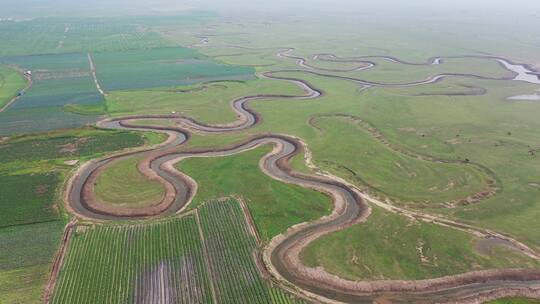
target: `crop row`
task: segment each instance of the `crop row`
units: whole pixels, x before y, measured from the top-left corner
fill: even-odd
[[[250,233],[238,202],[231,200],[226,202],[214,201],[206,204],[191,215],[165,221],[143,224],[79,226],[71,239],[53,298],[53,303],[229,303],[280,304],[303,303],[273,285],[262,277],[254,259],[258,248],[254,237]]]
[[[163,303],[210,303],[209,287],[205,279],[206,275],[197,224],[193,216],[188,216],[183,218],[167,222],[147,225],[79,227],[72,239],[53,299],[53,303],[158,303],[157,299],[162,299]]]
[[[16,162],[23,161],[27,162],[32,161],[37,161],[60,158],[72,158],[85,157],[96,154],[118,150],[128,147],[140,146],[144,144],[142,137],[136,133],[111,131],[91,131],[87,133],[71,134],[60,133],[36,139],[32,138],[24,139],[14,142],[8,142],[4,144],[0,144],[0,163]]]
[[[218,303],[273,303],[279,304],[292,303],[301,303],[279,289],[274,287],[267,281],[263,279],[255,262],[256,253],[258,249],[254,236],[250,233],[242,210],[237,201],[231,199],[225,202],[215,201],[204,205],[199,211],[201,225],[205,239],[205,244],[211,270],[211,279],[214,286]]]

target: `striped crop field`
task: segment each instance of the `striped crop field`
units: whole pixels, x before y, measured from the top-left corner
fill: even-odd
[[[255,262],[257,243],[254,236],[250,231],[239,203],[234,200],[208,202],[193,212],[178,218],[142,224],[77,226],[69,242],[66,254],[52,298],[52,303],[257,303],[283,304],[304,303],[276,287],[269,281],[262,277]]]
[[[205,240],[209,264],[211,271],[211,278],[214,287],[217,303],[300,303],[277,288],[271,287],[269,283],[262,278],[255,262],[257,247],[254,235],[250,233],[242,210],[238,202],[234,200],[229,200],[224,202],[216,201],[207,204],[199,210],[200,222]]]
[[[193,216],[187,216],[180,219],[167,222],[143,225],[115,226],[78,227],[71,240],[52,303],[211,303],[211,295],[206,274],[197,224]],[[161,302],[154,299],[164,299]]]

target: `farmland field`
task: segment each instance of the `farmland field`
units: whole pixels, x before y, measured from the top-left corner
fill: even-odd
[[[497,1],[430,1],[424,0],[318,1],[130,1],[4,0],[0,14],[0,282],[0,304],[41,303],[305,303],[428,304],[437,303],[537,304],[540,296],[540,32],[540,5],[535,0]]]
[[[0,294],[2,303],[39,303],[43,292],[43,289],[49,277],[51,264],[54,255],[59,245],[64,225],[63,221],[54,221],[28,225],[16,226],[0,228],[0,242],[2,245],[2,250],[0,250]]]
[[[16,71],[11,69],[4,66],[0,66],[0,108],[2,108],[15,97],[20,90],[24,87],[25,83],[25,78]]]
[[[247,80],[253,78],[253,69],[241,66],[227,65],[214,62],[192,49],[177,47],[173,48],[162,48],[116,52],[92,53],[96,66],[97,77],[106,91],[189,85],[204,82],[220,80]]]
[[[271,284],[263,279],[256,266],[253,255],[256,249],[256,242],[253,235],[249,233],[243,214],[237,201],[232,200],[222,201],[212,201],[200,207],[199,211],[180,217],[149,223],[92,226],[78,225],[69,243],[68,253],[55,290],[52,303],[123,303],[130,302],[143,303],[164,297],[175,303],[237,303],[244,300],[250,303],[301,303],[283,292],[273,288]]]
[[[39,303],[45,285],[50,275],[51,263],[59,245],[65,222],[65,216],[61,208],[59,194],[65,178],[77,163],[125,148],[139,146],[151,141],[147,136],[128,132],[108,131],[89,128],[85,129],[15,137],[0,143],[0,242],[2,246],[0,253],[0,303]],[[151,139],[153,144],[156,139]]]
[[[0,62],[17,66],[26,71],[31,71],[33,83],[27,92],[17,100],[5,111],[0,114],[0,135],[7,135],[18,133],[44,131],[67,128],[79,127],[95,121],[96,117],[78,115],[64,112],[63,106],[69,104],[100,104],[104,98],[99,93],[90,74],[90,68],[86,54],[74,54],[7,57],[0,58]],[[31,124],[39,117],[43,117],[39,124]],[[46,112],[50,115],[41,115]]]

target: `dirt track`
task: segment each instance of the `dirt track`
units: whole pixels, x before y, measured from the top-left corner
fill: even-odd
[[[274,238],[264,251],[264,260],[271,274],[284,284],[293,286],[299,292],[324,302],[340,301],[360,303],[369,303],[382,297],[396,303],[419,303],[475,301],[479,299],[492,298],[510,292],[514,295],[540,296],[540,271],[523,269],[509,269],[474,272],[434,279],[414,281],[347,281],[319,269],[308,268],[301,263],[298,255],[306,245],[323,235],[339,230],[368,219],[371,210],[364,199],[380,204],[386,204],[370,198],[347,182],[328,174],[307,175],[291,170],[288,162],[295,155],[303,152],[308,153],[306,145],[300,139],[285,135],[271,134],[261,134],[239,143],[217,149],[181,151],[180,146],[189,139],[189,130],[200,132],[227,132],[247,129],[260,121],[260,115],[249,107],[249,101],[264,99],[312,99],[320,96],[324,93],[301,79],[277,76],[271,71],[260,76],[292,82],[304,89],[305,94],[300,96],[279,95],[259,95],[244,97],[233,101],[231,105],[241,119],[226,125],[211,125],[200,123],[188,117],[174,115],[154,116],[135,116],[101,121],[98,125],[106,128],[127,129],[166,132],[170,137],[165,143],[145,150],[133,150],[92,162],[83,166],[71,180],[68,187],[67,202],[68,210],[85,219],[98,220],[159,216],[181,212],[189,204],[197,189],[194,181],[174,169],[174,164],[183,159],[193,157],[219,157],[243,152],[267,144],[273,145],[275,149],[261,159],[260,166],[263,172],[275,179],[320,191],[333,198],[334,209],[331,215],[312,222],[296,225],[283,234]],[[112,210],[96,208],[91,189],[92,174],[98,173],[114,160],[141,154],[145,158],[139,166],[141,173],[166,185],[166,198],[171,199],[159,209],[135,214],[124,210]],[[174,120],[185,128],[173,127],[143,126],[134,124],[135,120],[144,118]],[[432,217],[433,222],[473,233],[482,236],[482,230],[458,223]],[[536,252],[511,238],[494,233],[489,236],[511,242],[520,250],[531,257],[538,258]],[[452,74],[440,74],[425,81],[402,84],[387,84],[363,83],[368,85],[387,86],[406,86],[432,83]],[[385,205],[387,210],[406,215],[428,218],[432,216],[397,209],[390,205]],[[290,70],[296,72],[310,73],[340,79],[345,77],[331,75],[324,75],[312,71]],[[471,73],[464,76],[482,78]],[[440,64],[441,58],[432,61]]]

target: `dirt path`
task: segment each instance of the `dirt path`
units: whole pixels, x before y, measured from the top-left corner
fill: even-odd
[[[240,118],[230,124],[220,125],[203,124],[191,118],[182,116],[136,116],[104,120],[97,125],[106,128],[154,131],[169,133],[169,140],[165,143],[151,148],[120,153],[82,166],[70,181],[66,198],[67,209],[83,218],[95,220],[112,220],[120,218],[137,218],[183,212],[197,191],[196,182],[175,169],[174,164],[183,159],[194,157],[220,157],[244,152],[263,145],[271,145],[275,148],[261,159],[260,168],[267,175],[277,180],[313,189],[331,196],[334,206],[332,214],[311,222],[300,224],[290,228],[287,232],[274,238],[264,250],[264,261],[271,274],[283,284],[291,286],[303,294],[324,302],[342,301],[360,303],[368,303],[381,298],[390,299],[396,303],[419,303],[475,301],[490,296],[512,292],[518,295],[538,294],[540,287],[540,271],[528,269],[505,269],[478,271],[434,279],[411,281],[398,280],[376,281],[349,281],[328,273],[321,269],[308,267],[302,264],[299,257],[301,251],[312,241],[324,235],[367,220],[371,211],[367,201],[395,213],[466,231],[480,237],[492,237],[511,243],[515,249],[533,258],[539,258],[537,253],[525,245],[510,237],[493,232],[425,214],[395,207],[389,203],[377,200],[358,190],[355,186],[340,178],[322,171],[314,166],[307,145],[300,139],[288,135],[270,134],[256,135],[244,141],[221,148],[182,150],[181,145],[190,139],[190,131],[213,133],[221,133],[248,129],[260,122],[260,115],[248,106],[250,101],[262,99],[280,99],[301,100],[318,98],[325,93],[303,80],[275,75],[281,71],[265,72],[261,76],[290,82],[302,88],[305,94],[297,96],[283,95],[259,95],[243,97],[232,101],[232,107]],[[168,197],[174,197],[173,202],[162,211],[150,214],[131,215],[111,213],[107,210],[94,210],[89,202],[93,193],[86,190],[92,174],[115,159],[143,154],[144,158],[139,168],[141,172],[171,186],[167,189]],[[293,171],[288,163],[294,155],[304,152],[307,164],[317,170],[319,175],[308,175]],[[133,123],[138,119],[174,119],[184,128],[174,127],[143,126]],[[432,83],[452,74],[442,74],[425,81],[402,84],[363,83],[367,85],[388,86],[406,86]],[[323,75],[313,71],[289,70],[295,72],[309,73],[340,79],[349,78],[333,75]],[[469,77],[484,78],[471,74],[462,74]],[[439,59],[432,61],[440,63]]]
[[[96,74],[96,68],[92,57],[90,53],[87,53],[88,61],[89,61],[90,69],[93,79],[97,89],[101,95],[105,96],[105,93],[101,87]]]

